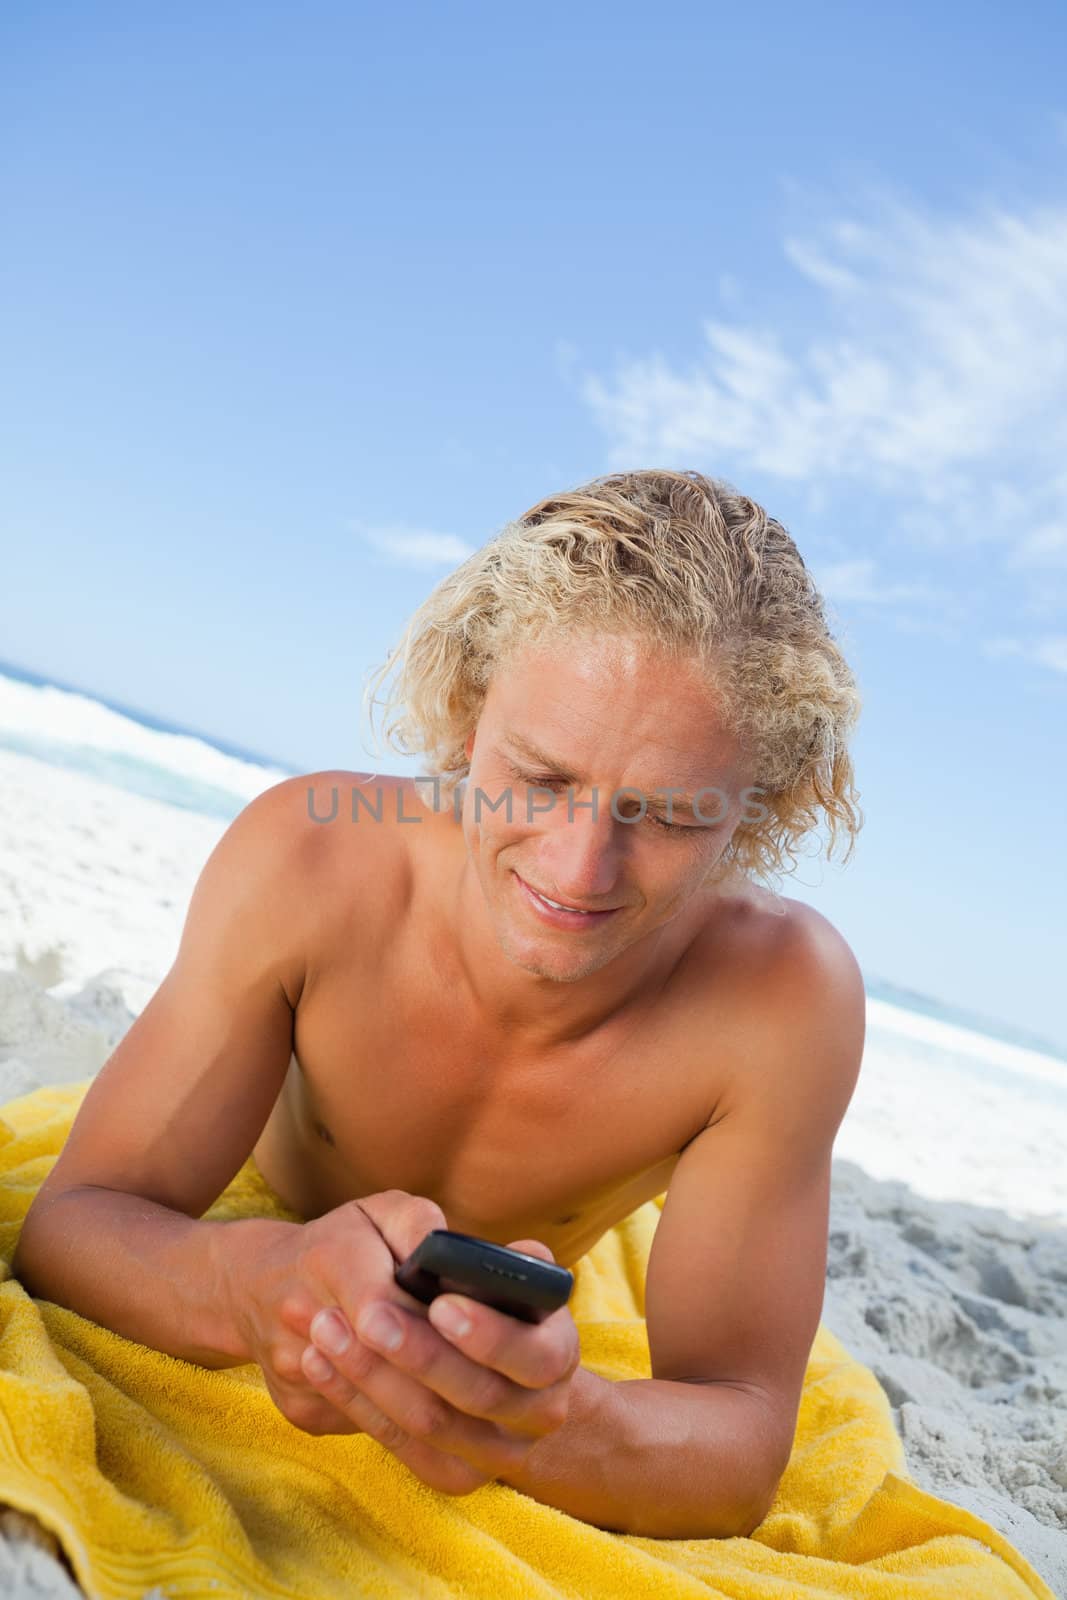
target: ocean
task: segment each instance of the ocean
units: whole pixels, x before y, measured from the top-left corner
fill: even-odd
[[[259,792],[300,770],[266,756],[0,661],[0,747],[30,755],[57,768],[78,771],[127,791],[213,818],[229,821]],[[946,1053],[987,1083],[1022,1071],[1040,1097],[1042,1084],[1061,1101],[1067,1078],[1067,1051],[1013,1023],[989,1018],[863,971],[872,1016],[908,1046],[909,1054],[928,1053],[932,1062]]]

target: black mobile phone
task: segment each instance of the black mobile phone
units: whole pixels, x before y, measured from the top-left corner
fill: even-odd
[[[440,1293],[454,1292],[465,1295],[531,1324],[541,1321],[569,1300],[575,1276],[566,1268],[474,1236],[447,1229],[432,1229],[393,1274],[397,1284],[427,1305]]]

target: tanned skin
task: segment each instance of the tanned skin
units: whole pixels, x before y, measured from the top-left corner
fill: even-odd
[[[142,1341],[215,1367],[259,1359],[278,1405],[310,1432],[355,1431],[368,1425],[341,1373],[335,1389],[315,1384],[306,1360],[315,1316],[336,1303],[354,1326],[362,1288],[351,1272],[375,1276],[373,1297],[423,1317],[418,1337],[445,1343],[425,1309],[392,1283],[390,1269],[433,1226],[446,1226],[573,1265],[618,1220],[668,1190],[648,1267],[646,1313],[653,1377],[729,1386],[766,1401],[769,1484],[788,1459],[803,1376],[823,1302],[832,1144],[858,1075],[864,1032],[864,985],[850,948],[822,914],[801,903],[704,886],[739,821],[758,801],[746,753],[721,723],[715,691],[694,663],[674,663],[647,641],[587,635],[560,646],[529,644],[496,675],[466,747],[471,769],[461,808],[410,779],[334,770],[279,782],[244,809],[212,852],[195,887],[176,962],[89,1089],[66,1144],[26,1218],[14,1267],[29,1289]],[[527,1430],[541,1437],[564,1422],[566,1389],[583,1371],[567,1307],[536,1329],[485,1309],[484,1327],[508,1324],[510,1395],[538,1396]],[[252,1152],[265,1180],[303,1223],[198,1221]],[[492,1477],[502,1460],[472,1447],[444,1457],[423,1442],[403,1457],[435,1485],[461,1492]],[[612,911],[582,929],[558,928],[536,908],[523,883],[569,905]],[[704,791],[701,816],[660,803],[666,790]],[[346,1277],[336,1266],[357,1220],[364,1253]],[[449,1349],[469,1377],[485,1371]]]

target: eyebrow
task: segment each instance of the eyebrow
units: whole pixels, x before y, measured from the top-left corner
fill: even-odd
[[[524,755],[530,760],[547,768],[569,783],[578,784],[582,782],[581,776],[570,770],[567,764],[548,754],[518,733],[507,733],[500,738],[500,744],[511,748]],[[694,809],[695,794],[675,789],[670,797],[672,810],[697,815]],[[633,785],[643,796],[651,795],[658,800],[662,796],[661,804],[665,809],[667,801],[666,789],[661,790],[653,786],[647,789],[637,785]]]

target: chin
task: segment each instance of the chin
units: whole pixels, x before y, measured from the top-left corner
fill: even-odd
[[[549,952],[531,946],[528,940],[513,938],[508,931],[497,929],[497,943],[509,961],[531,975],[562,983],[574,982],[586,977],[607,964],[614,952],[586,955],[580,959],[573,952],[568,955],[567,951]]]

